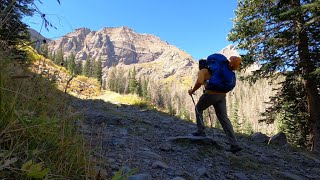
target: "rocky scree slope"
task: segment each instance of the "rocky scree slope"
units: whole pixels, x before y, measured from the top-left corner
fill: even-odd
[[[80,130],[88,141],[89,147],[93,150],[92,157],[97,164],[96,169],[102,179],[110,179],[115,173],[121,169],[125,172],[135,169],[138,170],[128,179],[157,179],[161,180],[206,179],[320,179],[320,159],[319,155],[295,149],[287,145],[269,145],[263,141],[257,142],[245,136],[237,135],[237,137],[243,150],[235,154],[224,151],[228,148],[227,141],[223,132],[217,129],[207,129],[209,141],[198,139],[188,135],[197,128],[194,123],[188,122],[166,114],[152,110],[123,104],[118,104],[104,101],[105,97],[101,97],[85,101],[74,101],[73,105],[83,112],[85,117],[85,121],[78,124]]]

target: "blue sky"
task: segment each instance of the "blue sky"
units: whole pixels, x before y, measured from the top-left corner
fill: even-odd
[[[42,22],[39,14],[23,19],[28,25],[38,31],[47,38],[58,38],[80,27],[86,27],[92,30],[99,30],[105,27],[115,27],[126,26],[138,33],[144,33],[156,35],[161,39],[185,51],[197,60],[205,57],[220,50],[233,42],[227,41],[226,37],[233,25],[232,18],[235,17],[234,12],[237,5],[237,0],[160,0],[156,1],[148,0],[70,0],[61,0],[61,5],[55,0],[43,1],[43,4],[37,3],[38,8],[45,13],[47,18],[58,29],[56,30],[51,28],[49,32],[41,27]]]

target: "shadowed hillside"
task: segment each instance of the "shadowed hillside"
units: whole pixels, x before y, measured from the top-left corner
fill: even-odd
[[[319,157],[315,154],[294,148],[287,144],[282,146],[276,142],[268,145],[264,139],[256,136],[251,137],[241,134],[236,134],[240,144],[244,149],[235,155],[224,150],[228,148],[227,140],[224,133],[220,129],[212,128],[207,129],[208,137],[204,138],[195,137],[190,135],[196,128],[195,124],[159,111],[151,110],[146,107],[142,107],[130,105],[132,101],[124,102],[120,97],[129,98],[119,94],[117,98],[113,98],[116,94],[112,92],[105,92],[104,95],[94,99],[83,101],[74,101],[73,105],[85,114],[85,121],[79,125],[81,131],[90,142],[90,147],[94,149],[93,158],[98,164],[97,168],[100,172],[101,179],[108,179],[118,171],[123,177],[128,176],[133,179],[187,179],[185,180],[201,179],[316,179],[320,178],[319,169],[320,161]]]

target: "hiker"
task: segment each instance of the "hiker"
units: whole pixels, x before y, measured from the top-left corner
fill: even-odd
[[[191,97],[203,84],[205,87],[205,91],[201,96],[195,107],[196,115],[197,126],[198,130],[191,135],[198,136],[206,136],[205,132],[205,128],[203,120],[203,111],[212,105],[215,109],[216,115],[223,128],[224,131],[228,139],[230,146],[229,152],[235,153],[241,150],[235,137],[233,127],[227,115],[226,102],[226,92],[222,92],[218,90],[212,89],[208,89],[208,85],[207,83],[213,75],[211,70],[208,66],[208,59],[216,61],[215,58],[221,59],[225,58],[226,63],[228,68],[233,71],[238,69],[240,65],[241,58],[236,56],[231,56],[228,62],[227,58],[220,54],[214,54],[205,59],[199,60],[199,68],[197,80],[195,83],[194,87],[187,91]],[[234,84],[235,87],[235,81]]]

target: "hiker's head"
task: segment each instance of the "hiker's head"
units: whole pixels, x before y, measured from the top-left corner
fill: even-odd
[[[238,70],[240,66],[240,64],[242,60],[240,57],[236,56],[231,56],[229,59],[229,66],[231,70]]]
[[[205,59],[200,59],[199,62],[199,70],[200,70],[207,67],[207,60]]]

